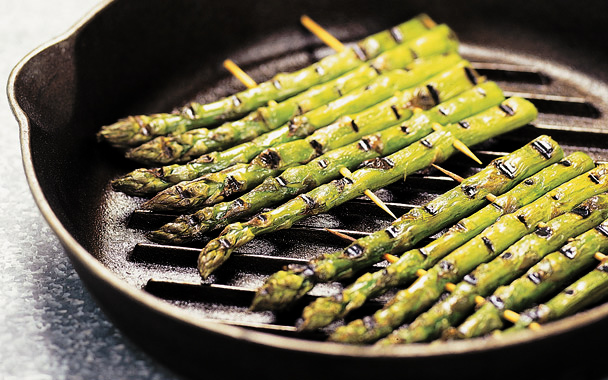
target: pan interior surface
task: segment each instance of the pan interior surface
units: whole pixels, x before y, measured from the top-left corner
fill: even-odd
[[[195,344],[196,332],[208,319],[280,336],[322,343],[324,334],[298,335],[293,329],[299,310],[279,315],[249,312],[250,291],[287,261],[305,259],[344,247],[345,243],[322,231],[326,228],[343,229],[364,234],[387,226],[391,219],[364,199],[357,199],[329,213],[307,219],[293,229],[255,240],[241,249],[230,262],[208,281],[208,291],[201,291],[201,281],[195,269],[197,246],[158,249],[144,237],[144,231],[168,216],[141,215],[136,212],[143,200],[112,191],[108,181],[137,167],[114,150],[94,140],[99,127],[126,115],[167,111],[191,101],[205,102],[234,93],[243,87],[220,68],[222,60],[229,57],[236,61],[258,82],[267,79],[277,72],[299,69],[332,52],[298,26],[298,17],[306,12],[346,43],[393,25],[422,12],[452,27],[463,42],[461,53],[489,78],[496,81],[508,93],[525,95],[539,107],[540,118],[532,125],[474,147],[485,162],[511,151],[540,134],[551,134],[567,153],[582,149],[597,161],[608,161],[606,118],[608,103],[606,52],[593,50],[602,39],[573,18],[598,19],[604,4],[595,1],[596,11],[580,10],[560,25],[552,11],[519,1],[499,13],[484,2],[455,2],[449,6],[415,1],[396,7],[389,2],[374,3],[298,2],[291,8],[276,2],[252,5],[246,12],[238,2],[217,4],[189,1],[139,3],[125,0],[111,2],[68,38],[39,52],[25,63],[15,81],[15,97],[28,118],[28,142],[34,174],[56,221],[87,251],[119,279],[135,289],[142,289],[192,317],[192,325],[178,321],[171,332],[161,332],[164,309],[153,310],[137,304],[130,311],[145,310],[144,327],[165,337],[154,342],[124,314],[109,303],[111,289],[104,290],[94,273],[79,272],[112,319],[131,336],[167,361],[184,365],[192,358],[180,351],[180,359],[162,352],[163,340],[176,333],[186,346]],[[424,171],[378,193],[401,214],[452,187],[452,183],[430,171]],[[240,343],[243,351],[265,345],[232,336],[223,337],[215,331],[203,339],[228,348]],[[440,353],[492,351],[485,341],[460,342]],[[466,177],[477,169],[461,157],[455,157],[445,166]],[[398,350],[369,357],[399,359],[426,356]],[[529,334],[513,341],[533,349],[545,341]],[[571,330],[580,332],[579,344],[589,329],[574,323],[558,325],[559,333]],[[311,296],[328,294],[340,288],[340,282],[316,287]],[[268,352],[291,362],[290,350],[274,348],[270,337]],[[578,44],[561,29],[576,24],[582,43]],[[319,356],[294,348],[299,359],[323,360]],[[589,324],[605,320],[606,307],[601,307]],[[357,355],[346,355],[334,363],[355,363]],[[430,364],[429,360],[419,360],[418,369]],[[565,8],[565,2],[557,2],[554,9]],[[254,358],[242,358],[243,363],[254,363]],[[547,24],[555,29],[553,34],[547,33]],[[79,269],[78,256],[72,257]],[[506,355],[515,353],[507,346]]]

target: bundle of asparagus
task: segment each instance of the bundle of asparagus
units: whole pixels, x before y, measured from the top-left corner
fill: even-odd
[[[344,96],[351,101],[359,99],[364,95],[377,101],[382,100],[382,95],[378,93],[371,95],[368,88],[380,85],[398,87],[400,69],[411,70],[410,64],[418,58],[427,58],[437,55],[456,51],[458,44],[453,32],[445,25],[439,25],[417,38],[403,43],[383,53],[378,57],[339,77],[326,83],[314,86],[299,94],[279,103],[275,102],[259,108],[240,120],[226,123],[214,129],[200,128],[181,133],[174,133],[169,136],[161,136],[127,151],[127,157],[146,164],[164,164],[186,162],[208,152],[225,149],[239,143],[251,140],[260,135],[280,127],[294,118],[301,119],[306,118],[316,126],[337,112],[332,109],[345,103]],[[344,98],[339,103],[335,100],[339,98]]]
[[[436,25],[431,18],[423,14],[390,29],[372,35],[360,41],[353,47],[326,57],[306,68],[290,73],[282,73],[267,81],[231,96],[207,104],[191,103],[180,110],[172,113],[133,116],[120,120],[114,124],[103,127],[98,134],[99,138],[119,147],[138,145],[157,136],[215,124],[219,122],[240,116],[269,102],[287,98],[309,88],[314,85],[325,82],[356,68],[369,59],[374,58],[383,52],[394,47],[398,44],[421,35]]]
[[[499,287],[489,298],[501,301],[485,303],[462,323],[455,332],[450,332],[451,336],[459,338],[477,336],[505,328],[509,322],[505,317],[505,311],[517,312],[543,299],[564,287],[590,268],[596,261],[598,252],[608,252],[608,220],[604,220],[600,225],[587,231],[573,239],[556,251],[548,255],[532,267],[522,276],[509,284]],[[530,315],[534,315],[537,322],[541,313],[524,312],[524,317],[519,317],[514,330],[531,323]],[[544,313],[550,310],[556,314],[557,308],[549,306]],[[594,302],[597,297],[586,297],[586,302]],[[573,292],[566,292],[563,296],[572,296]],[[535,306],[536,310],[544,309],[544,306]],[[565,311],[561,308],[560,314]],[[548,317],[542,320],[547,321]],[[588,287],[583,288],[587,291]]]
[[[410,118],[414,108],[426,109],[443,99],[448,100],[470,88],[483,79],[478,79],[468,62],[455,55],[443,56],[418,63],[409,71],[399,73],[399,81],[389,77],[389,81],[366,89],[353,99],[358,103],[361,99],[382,97],[382,91],[387,96],[397,87],[403,91],[381,103],[354,114],[349,115],[326,127],[316,128],[313,133],[302,139],[294,135],[285,142],[267,149],[254,158],[249,164],[238,164],[217,173],[211,173],[189,182],[182,182],[159,193],[143,205],[144,208],[156,210],[185,211],[203,204],[213,204],[233,194],[245,191],[261,183],[266,177],[278,175],[287,168],[299,164],[304,164],[324,153],[352,142],[368,134],[382,129],[397,122],[402,122]],[[344,109],[353,102],[341,99],[336,109]],[[436,72],[441,72],[420,84],[419,81]],[[337,115],[344,112],[331,110],[330,114]],[[256,144],[256,149],[262,149],[260,145]]]
[[[431,309],[419,316],[406,328],[396,330],[378,344],[391,344],[421,341],[437,337],[446,327],[459,323],[474,309],[477,297],[486,297],[496,287],[513,279],[525,271],[527,267],[536,262],[563,244],[567,239],[596,226],[608,216],[608,195],[603,194],[590,198],[569,212],[556,217],[541,225],[532,233],[525,236],[507,248],[503,254],[477,267],[452,288],[449,296],[433,305]],[[487,332],[490,320],[476,320],[465,321],[457,330],[447,329],[454,336],[456,331],[460,337],[471,337]],[[490,296],[486,304],[501,308],[503,301],[500,297]]]
[[[507,192],[493,199],[492,203],[468,217],[457,222],[446,232],[423,247],[413,249],[406,252],[395,262],[383,269],[373,273],[366,273],[337,295],[319,298],[305,308],[299,326],[301,330],[310,330],[323,327],[335,320],[344,316],[363,305],[365,301],[394,287],[407,285],[415,279],[420,270],[427,270],[453,250],[478,234],[501,216],[515,211],[565,182],[593,168],[593,161],[586,154],[578,152],[571,155],[562,160],[547,167],[527,178]]]
[[[600,255],[601,263],[592,271],[588,273],[563,290],[557,295],[546,302],[529,309],[522,313],[515,325],[505,330],[506,333],[517,331],[532,325],[534,323],[544,323],[571,315],[605,298],[608,294],[608,265],[606,262],[606,255]]]
[[[608,166],[601,165],[567,182],[513,213],[505,215],[466,243],[450,253],[407,288],[398,292],[383,308],[370,317],[359,319],[339,328],[331,335],[330,340],[353,343],[372,342],[389,334],[407,320],[423,312],[439,298],[448,283],[461,280],[478,265],[497,257],[512,244],[534,230],[537,225],[569,211],[584,200],[608,190]],[[472,274],[466,277],[465,283],[476,284],[478,279]],[[506,263],[514,255],[509,251],[499,258]]]

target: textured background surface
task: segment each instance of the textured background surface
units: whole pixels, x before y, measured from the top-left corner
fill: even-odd
[[[39,212],[31,196],[23,170],[19,143],[18,126],[10,110],[5,94],[0,99],[0,177],[4,179],[0,185],[0,250],[2,257],[0,261],[0,379],[33,379],[37,380],[56,379],[171,379],[175,377],[125,340],[105,317],[83,287],[57,239]],[[98,4],[100,0],[30,0],[10,1],[2,0],[0,4],[0,75],[5,86],[11,70],[21,58],[40,45],[63,33]]]

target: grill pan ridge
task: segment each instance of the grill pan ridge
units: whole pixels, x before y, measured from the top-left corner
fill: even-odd
[[[25,170],[37,203],[64,245],[84,283],[117,326],[140,346],[179,373],[191,376],[259,373],[273,379],[286,371],[299,379],[295,365],[324,368],[327,376],[361,377],[388,375],[407,368],[407,375],[440,376],[446,369],[473,378],[491,373],[494,378],[519,374],[527,364],[526,375],[548,374],[552,369],[537,365],[566,351],[574,366],[557,369],[556,375],[583,378],[601,373],[599,369],[587,363],[600,353],[582,349],[588,337],[605,338],[608,305],[602,305],[549,325],[541,332],[522,332],[500,340],[484,339],[436,344],[419,344],[380,350],[324,342],[324,332],[300,335],[294,327],[302,305],[284,313],[254,313],[247,310],[254,290],[263,279],[286,264],[347,245],[323,229],[329,227],[357,237],[386,226],[391,220],[365,198],[355,199],[326,214],[304,220],[291,229],[260,238],[243,247],[208,281],[202,284],[194,267],[199,246],[176,247],[152,244],[143,237],[143,232],[169,220],[173,216],[138,211],[142,200],[111,191],[108,180],[136,167],[111,149],[93,140],[98,127],[126,114],[149,113],[178,106],[189,100],[206,101],[237,91],[240,84],[219,69],[221,60],[230,56],[257,80],[310,64],[330,51],[296,25],[299,15],[309,13],[341,40],[350,42],[422,12],[451,26],[462,41],[461,53],[482,74],[497,82],[507,94],[529,98],[541,112],[532,125],[481,144],[473,150],[485,163],[515,149],[541,134],[551,135],[568,153],[582,149],[598,162],[608,162],[606,116],[608,112],[605,60],[592,48],[599,38],[581,24],[576,39],[565,37],[562,28],[582,20],[593,21],[604,6],[594,1],[588,9],[575,11],[562,23],[555,22],[552,11],[516,1],[506,10],[497,2],[452,2],[449,6],[415,1],[387,12],[395,4],[357,2],[347,6],[341,2],[296,2],[292,8],[275,1],[252,6],[249,18],[238,3],[216,4],[184,0],[168,3],[154,0],[145,6],[130,0],[109,1],[64,37],[29,55],[14,71],[9,82],[9,99],[22,128]],[[398,216],[454,186],[454,182],[430,169],[377,192]],[[479,169],[458,154],[443,166],[466,177]],[[340,283],[318,285],[304,301],[339,289]],[[159,57],[151,52],[166,49],[179,53],[175,59]],[[359,313],[366,315],[387,298],[378,297]],[[552,25],[554,36],[541,35],[540,28]],[[515,363],[521,370],[505,368],[505,360]],[[567,2],[556,2],[555,8],[567,9]],[[536,15],[540,25],[529,26]],[[203,39],[213,31],[214,40]],[[506,26],[512,34],[503,36]]]

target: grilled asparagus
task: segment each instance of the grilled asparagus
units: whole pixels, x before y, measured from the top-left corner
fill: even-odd
[[[608,262],[602,261],[596,268],[579,279],[567,287],[557,295],[544,303],[533,307],[523,312],[515,325],[505,330],[505,333],[521,330],[529,326],[532,322],[541,323],[545,323],[569,316],[605,298],[608,294]]]
[[[442,294],[446,284],[460,280],[478,265],[496,257],[517,240],[534,230],[536,226],[570,210],[586,199],[608,190],[608,166],[601,165],[588,172],[576,177],[515,212],[505,215],[478,235],[446,256],[406,289],[400,291],[381,309],[372,316],[357,320],[338,328],[329,338],[334,341],[353,343],[372,342],[387,335],[406,321],[429,308]],[[474,282],[474,277],[466,280]]]
[[[391,105],[393,92],[389,91],[385,96],[390,99],[376,98],[373,92],[365,88],[355,94],[365,96],[355,96],[351,94],[337,100],[317,112],[312,111],[313,118],[307,117],[300,117],[281,127],[264,134],[248,142],[243,143],[223,151],[217,151],[202,156],[184,165],[171,165],[153,169],[138,169],[113,181],[114,188],[129,194],[138,195],[147,195],[156,193],[182,181],[189,181],[200,177],[205,174],[217,172],[239,163],[247,163],[267,148],[307,137],[308,135],[347,114],[360,111],[378,102]],[[421,81],[436,73],[456,64],[465,64],[467,61],[455,62],[459,57],[452,53],[447,61],[440,59],[435,59],[428,63],[424,62],[420,63],[419,69],[410,74],[402,73],[403,80],[415,79]],[[432,104],[433,98],[426,92],[418,95],[416,105]],[[391,84],[381,80],[376,90],[384,88]]]
[[[452,226],[448,231],[425,246],[407,251],[398,260],[384,269],[363,275],[337,295],[319,298],[304,308],[299,326],[300,330],[310,330],[322,327],[358,308],[367,300],[397,286],[407,285],[416,278],[416,270],[421,269],[426,270],[434,265],[447,254],[478,234],[501,216],[513,212],[567,181],[593,168],[594,164],[592,159],[584,153],[577,152],[529,177],[482,209]]]
[[[168,136],[159,136],[150,141],[128,150],[125,155],[130,159],[149,165],[184,163],[212,151],[223,150],[242,142],[248,141],[262,134],[278,128],[293,118],[305,116],[313,120],[329,112],[328,107],[321,107],[355,90],[379,81],[379,75],[388,73],[393,70],[407,68],[417,58],[425,58],[449,52],[456,52],[458,44],[454,34],[446,25],[439,25],[416,39],[409,41],[389,50],[367,63],[331,81],[313,87],[281,102],[261,107],[239,120],[227,122],[216,128],[198,128],[182,133],[174,133]],[[361,92],[356,92],[348,97],[354,100]],[[395,78],[387,79],[393,83]]]
[[[485,305],[474,313],[466,323],[470,325],[476,325],[473,321],[482,316],[489,321],[490,329],[502,329],[509,324],[503,320],[503,310],[511,310],[518,311],[546,297],[573,282],[585,272],[593,267],[597,260],[594,255],[598,252],[608,252],[608,219],[598,226],[585,232],[566,244],[557,251],[550,254],[531,268],[523,275],[508,285],[499,287],[492,295],[504,301],[504,306],[500,308],[490,307],[492,304]],[[519,319],[511,329],[516,330],[528,325],[532,320],[533,308],[521,314]],[[597,299],[593,297],[591,298],[593,302]],[[543,305],[537,308],[542,309]]]
[[[191,103],[178,112],[147,115],[131,116],[110,125],[102,127],[98,134],[99,138],[119,147],[136,145],[149,140],[156,136],[215,124],[219,122],[240,116],[265,104],[271,100],[281,100],[296,94],[312,86],[332,79],[361,65],[365,61],[376,56],[402,42],[420,36],[436,25],[428,16],[423,14],[394,27],[365,38],[354,47],[331,55],[306,68],[290,73],[282,73],[252,88],[207,104]]]
[[[331,124],[321,128],[327,122],[315,123],[310,120],[306,123],[315,126],[313,133],[302,139],[294,139],[274,146],[263,151],[248,164],[235,165],[222,171],[206,175],[192,181],[182,182],[159,193],[142,206],[154,210],[186,211],[205,204],[214,204],[234,194],[248,190],[258,185],[266,178],[276,176],[289,167],[306,163],[324,153],[352,142],[368,134],[385,128],[397,122],[405,121],[411,117],[413,107],[419,107],[426,109],[440,101],[449,99],[474,86],[478,79],[467,62],[456,55],[445,57],[438,57],[415,66],[409,71],[398,72],[397,78],[387,74],[388,81],[381,80],[378,86],[371,86],[351,99],[358,103],[364,98],[374,99],[388,97],[397,89],[404,90],[398,94],[374,106],[352,115],[346,116]],[[343,109],[350,103],[341,99],[337,108],[328,113],[335,115],[344,114],[337,109]],[[433,73],[440,72],[422,83],[419,82]],[[446,66],[451,68],[441,72]],[[256,149],[262,148],[256,144]]]
[[[449,296],[435,304],[426,312],[418,316],[408,327],[396,330],[377,344],[383,345],[423,341],[438,338],[443,331],[446,338],[463,338],[481,335],[491,330],[491,319],[468,319],[456,329],[448,328],[461,322],[474,310],[477,296],[486,297],[497,287],[514,279],[521,274],[529,267],[565,243],[567,239],[582,233],[598,225],[608,216],[608,195],[603,194],[590,198],[570,211],[552,219],[545,224],[538,226],[534,232],[527,235],[506,249],[504,253],[487,263],[480,265],[471,272],[458,284],[454,288]],[[504,308],[504,299],[493,294],[481,308]]]

